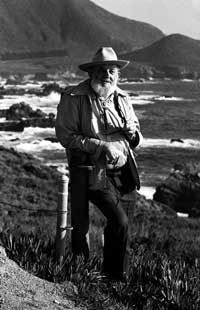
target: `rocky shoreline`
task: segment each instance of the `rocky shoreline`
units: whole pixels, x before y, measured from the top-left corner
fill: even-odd
[[[200,164],[193,164],[187,163],[189,164],[183,166],[181,165],[175,165],[173,170],[162,184],[159,185],[156,189],[156,191],[153,197],[154,201],[166,204],[171,208],[177,212],[187,213],[191,217],[200,217]]]
[[[47,114],[41,111],[40,109],[34,110],[27,104],[23,102],[17,104],[13,104],[8,110],[0,110],[0,117],[2,117],[6,119],[6,120],[1,122],[0,125],[0,131],[14,131],[21,132],[23,131],[25,127],[39,127],[44,128],[49,127],[51,128],[55,126],[55,115],[56,114],[52,113]]]

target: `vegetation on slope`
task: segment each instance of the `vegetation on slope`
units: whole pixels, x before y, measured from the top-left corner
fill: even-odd
[[[33,232],[38,230],[40,225],[42,227],[46,214],[49,216],[55,216],[58,199],[58,193],[59,173],[53,168],[45,166],[41,168],[41,162],[30,155],[16,152],[15,150],[11,150],[0,147],[0,172],[1,170],[0,185],[1,194],[0,203],[0,213],[3,219],[5,219],[9,223],[7,229],[15,231],[15,235],[18,232]],[[46,229],[46,235],[48,233],[55,235],[55,231],[56,221],[49,227],[44,227],[44,232]],[[4,225],[4,221],[2,221],[1,226]]]
[[[0,0],[0,18],[2,22],[0,37],[1,49],[1,54],[8,55],[14,53],[25,53],[30,57],[31,53],[44,52],[46,56],[50,51],[50,55],[55,51],[63,53],[68,57],[69,63],[74,61],[76,57],[83,59],[84,57],[88,58],[92,52],[102,45],[111,45],[118,50],[123,51],[131,50],[149,45],[162,37],[163,33],[157,28],[149,24],[144,23],[120,17],[110,13],[88,0],[60,0],[59,2],[55,0],[28,0],[30,1],[21,0],[8,2]]]
[[[173,77],[173,75],[178,77],[178,70],[180,78],[182,73],[192,72],[196,71],[200,75],[200,40],[196,40],[186,36],[179,34],[172,34],[161,39],[147,47],[131,52],[125,54],[124,53],[122,57],[129,60],[134,63],[134,62],[138,62],[142,64],[149,66],[149,71],[157,69],[165,74]]]
[[[1,240],[10,258],[14,260],[22,267],[37,276],[55,282],[62,283],[69,280],[76,284],[80,295],[75,301],[76,305],[80,304],[85,306],[89,309],[164,309],[199,309],[200,303],[200,260],[199,220],[178,218],[172,213],[167,212],[164,206],[154,205],[144,199],[140,199],[141,205],[136,208],[133,215],[131,231],[132,241],[132,255],[130,275],[126,283],[107,282],[100,277],[102,244],[99,237],[102,231],[102,227],[105,223],[104,218],[100,217],[100,213],[91,206],[91,233],[93,237],[92,241],[95,245],[95,253],[87,263],[80,257],[77,261],[73,260],[70,250],[70,234],[67,239],[66,253],[62,265],[55,260],[55,232],[56,216],[55,212],[58,200],[58,185],[59,175],[54,168],[41,166],[41,162],[28,155],[17,153],[13,150],[8,150],[1,147],[0,152],[1,163],[0,167],[1,175],[1,202],[0,206]]]
[[[129,53],[125,54],[126,59],[139,61],[157,65],[171,64],[178,65],[183,65],[187,64],[190,65],[195,64],[200,61],[200,40],[196,40],[186,36],[178,34],[172,34],[161,39],[149,46],[145,48]]]

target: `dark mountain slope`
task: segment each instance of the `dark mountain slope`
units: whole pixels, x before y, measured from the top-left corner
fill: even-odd
[[[154,65],[180,65],[193,66],[200,65],[200,41],[191,38],[183,35],[177,34],[173,34],[168,36],[167,36],[152,44],[151,46],[123,55],[123,57],[132,61],[136,61],[143,62]]]
[[[120,57],[131,61],[131,64],[124,70],[123,75],[130,77],[143,77],[145,78],[154,77],[186,78],[195,79],[200,77],[200,41],[191,38],[180,34],[172,34],[161,39],[149,46],[148,47],[131,52],[123,54]]]
[[[48,52],[54,50],[63,50],[73,61],[75,57],[87,58],[95,49],[101,45],[111,45],[119,51],[124,51],[133,50],[144,47],[165,36],[159,29],[148,24],[120,17],[110,13],[88,0],[27,0],[14,0],[10,1],[4,0],[0,0],[0,34],[1,54],[7,54],[27,52],[27,53],[38,52]]]

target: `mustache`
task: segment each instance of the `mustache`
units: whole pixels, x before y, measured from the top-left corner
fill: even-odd
[[[99,82],[95,80],[91,80],[91,86],[93,90],[94,90],[96,94],[102,97],[103,97],[107,98],[109,95],[113,93],[116,87],[116,83],[109,84],[107,85],[103,85]]]

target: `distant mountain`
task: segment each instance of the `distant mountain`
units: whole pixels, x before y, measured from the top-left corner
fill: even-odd
[[[130,60],[134,65],[134,62],[138,62],[165,72],[165,73],[178,74],[178,72],[184,74],[184,72],[200,72],[200,40],[196,40],[186,36],[179,34],[173,34],[162,38],[148,47],[124,54],[120,57]]]
[[[0,0],[0,53],[4,58],[17,58],[29,56],[34,57],[38,55],[42,56],[63,55],[67,56],[69,61],[73,62],[77,57],[85,61],[100,46],[113,46],[119,52],[125,52],[142,48],[149,45],[163,37],[164,35],[159,29],[149,24],[120,17],[105,10],[88,0],[14,0],[10,1],[4,0]]]

